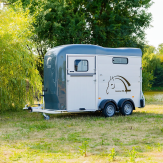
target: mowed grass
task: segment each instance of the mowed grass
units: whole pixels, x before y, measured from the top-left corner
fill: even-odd
[[[41,113],[29,113],[25,111],[19,112],[5,113],[0,115],[0,162],[39,162],[55,162],[60,163],[65,162],[73,162],[86,163],[93,162],[97,163],[118,162],[144,162],[151,163],[158,162],[163,163],[163,103],[154,103],[152,104],[147,104],[145,108],[141,109],[136,108],[136,109],[131,116],[122,116],[118,114],[111,118],[105,118],[99,113],[70,114],[50,115],[50,121],[45,121]]]

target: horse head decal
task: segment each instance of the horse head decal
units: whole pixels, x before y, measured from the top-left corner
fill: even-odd
[[[110,75],[110,80],[108,82],[108,86],[106,92],[108,94],[109,94],[108,89],[111,88],[109,89],[114,89],[115,87],[115,83],[114,79],[115,81],[114,77],[111,77]]]
[[[127,92],[125,93],[132,91],[128,89],[129,85],[130,87],[131,85],[126,78],[125,78],[121,76],[117,75],[118,76],[114,76],[110,77],[110,80],[108,82],[108,86],[106,90],[106,93],[109,94],[109,89],[116,89],[116,84],[115,80],[119,80],[123,83],[124,87],[124,90],[120,91],[117,92]]]

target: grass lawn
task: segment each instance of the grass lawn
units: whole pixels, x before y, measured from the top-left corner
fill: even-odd
[[[45,121],[41,113],[29,113],[25,111],[14,113],[5,113],[0,115],[0,162],[34,162],[39,163],[50,162],[55,162],[60,163],[65,162],[78,162],[85,163],[94,162],[98,163],[113,162],[144,162],[151,163],[158,162],[163,163],[163,103],[161,102],[156,104],[154,103],[147,104],[145,108],[141,109],[136,109],[131,116],[122,116],[118,114],[111,118],[105,118],[99,114],[94,113],[80,114],[73,114],[51,115],[50,121]]]

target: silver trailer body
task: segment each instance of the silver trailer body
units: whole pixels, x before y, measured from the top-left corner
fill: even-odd
[[[103,110],[106,106],[106,104],[110,102],[115,105],[116,111],[119,111],[127,100],[131,106],[131,103],[134,110],[136,106],[137,107],[144,107],[145,101],[142,91],[142,53],[140,49],[136,48],[104,48],[99,46],[93,45],[81,45],[76,44],[74,45],[65,45],[54,48],[47,52],[44,59],[44,96],[45,106],[42,112],[49,113],[49,111],[53,111],[50,113],[55,113],[59,111],[74,112],[92,111]]]

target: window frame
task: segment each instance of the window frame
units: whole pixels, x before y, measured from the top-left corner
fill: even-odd
[[[115,64],[123,64],[127,65],[129,63],[128,58],[124,57],[113,57],[112,59],[112,63]],[[127,59],[127,63],[114,63],[113,60],[115,58],[122,58]]]
[[[78,59],[74,60],[74,71],[77,72],[88,72],[89,70],[89,63],[87,59]],[[85,71],[76,71],[75,64],[76,66],[75,62],[78,60],[83,61],[87,61],[87,70]]]

